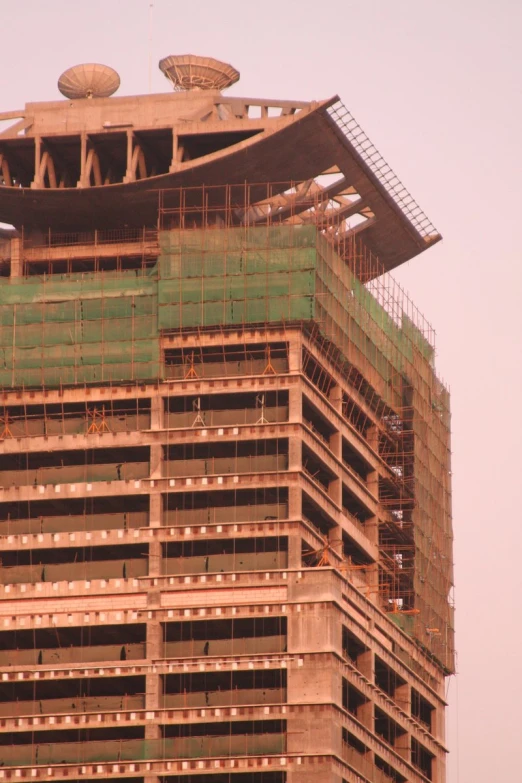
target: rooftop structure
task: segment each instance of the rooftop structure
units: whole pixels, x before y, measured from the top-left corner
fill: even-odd
[[[433,331],[389,272],[441,238],[338,98],[313,103],[232,98],[219,93],[240,76],[230,65],[188,55],[160,61],[178,91],[160,95],[100,98],[92,66],[72,70],[79,98],[36,104],[0,116],[15,123],[0,135],[0,220],[13,226],[0,234],[0,738],[0,779],[93,780],[115,777],[131,783],[444,783],[444,678],[454,667],[448,393],[434,372]]]

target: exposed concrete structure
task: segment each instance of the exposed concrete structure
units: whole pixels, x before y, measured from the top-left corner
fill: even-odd
[[[0,235],[0,389],[0,549],[0,780],[92,780],[111,778],[152,783],[361,783],[444,782],[444,677],[453,671],[448,394],[433,372],[432,331],[386,272],[441,238],[336,99],[312,104],[227,98],[211,88],[211,78],[236,78],[234,68],[185,56],[176,87],[199,85],[200,89],[172,94],[28,104],[14,127],[0,135],[0,219],[15,226]]]

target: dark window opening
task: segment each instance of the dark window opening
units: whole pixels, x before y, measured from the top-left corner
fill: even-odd
[[[121,578],[126,579],[141,577],[148,575],[148,544],[134,545],[90,547],[71,547],[48,549],[39,549],[35,548],[6,551],[0,556],[0,563],[2,567],[2,581],[7,584],[71,581],[82,579],[88,580]]]
[[[342,707],[356,717],[358,716],[358,711],[361,706],[368,702],[368,699],[358,689],[353,686],[343,677],[342,684]]]
[[[112,661],[145,659],[145,649],[146,627],[143,623],[125,624],[109,625],[57,628],[40,628],[24,631],[0,631],[0,666],[30,665],[70,665],[96,661]]]
[[[185,723],[161,726],[163,737],[185,737],[218,736],[252,735],[259,734],[274,734],[286,732],[286,721],[276,720],[255,720],[253,721],[236,721],[186,724]]]
[[[257,344],[231,345],[227,344],[199,348],[167,349],[165,353],[166,374],[168,378],[230,377],[283,373],[288,372],[288,343],[272,343],[267,345]]]
[[[374,725],[375,727],[375,733],[379,735],[385,742],[392,746],[395,745],[398,738],[406,734],[406,732],[393,720],[385,713],[376,706],[375,711]]]
[[[231,442],[231,441],[175,445],[167,446],[164,450],[166,458],[163,467],[168,477],[198,475],[213,475],[223,473],[244,473],[287,470],[288,461],[288,439],[269,439],[268,440]]]
[[[388,777],[395,783],[407,783],[407,779],[403,776],[396,770],[382,759],[379,756],[375,755],[375,766],[383,772]]]
[[[368,429],[372,426],[372,420],[367,416],[359,405],[352,399],[343,393],[342,411],[345,418],[362,436],[366,438]]]
[[[82,698],[92,696],[120,696],[140,694],[145,694],[145,676],[136,676],[94,677],[76,679],[72,678],[59,678],[51,680],[0,681],[0,702],[60,699],[65,698]]]
[[[369,748],[362,742],[353,734],[346,729],[342,727],[342,742],[346,745],[355,750],[359,754],[363,755],[369,751]]]
[[[239,690],[275,690],[279,691],[286,689],[287,673],[285,669],[256,669],[258,670],[215,672],[198,672],[187,674],[170,674],[163,677],[163,691],[165,695],[173,694],[177,695],[207,693],[219,691],[223,692]]]
[[[433,705],[423,697],[413,688],[411,690],[411,715],[414,717],[431,731],[432,729],[432,716],[435,709]]]
[[[66,500],[50,500],[0,504],[0,535],[53,533],[65,531],[73,531],[120,529],[128,529],[148,526],[149,500],[147,495],[125,495],[116,497],[70,498]]]
[[[354,449],[350,445],[343,437],[342,444],[342,458],[345,465],[363,481],[366,482],[368,475],[372,470],[371,465]]]
[[[222,491],[212,491],[204,493],[170,493],[163,496],[163,525],[169,525],[220,523],[228,523],[256,521],[268,521],[288,518],[288,487],[278,487],[254,490]]]
[[[144,739],[144,726],[127,725],[121,727],[93,729],[66,729],[46,730],[30,732],[0,732],[0,745],[6,746],[11,745],[26,745],[56,743],[72,743],[135,739]]]
[[[150,427],[150,399],[135,399],[133,400],[113,400],[94,402],[17,406],[0,407],[0,415],[6,422],[12,437],[81,434],[104,432],[133,431]]]
[[[335,428],[331,426],[325,418],[317,409],[313,404],[308,401],[306,397],[303,397],[303,411],[302,409],[304,423],[328,446],[329,446],[331,436],[335,433]]]
[[[352,662],[356,667],[359,657],[369,651],[369,648],[362,642],[350,631],[343,625],[342,632],[342,641],[343,655]]]
[[[163,573],[206,573],[248,571],[257,571],[286,568],[288,544],[287,537],[259,537],[249,538],[225,539],[205,539],[198,541],[170,542],[163,545]]]
[[[71,275],[80,277],[84,274],[92,275],[107,272],[129,272],[141,273],[152,269],[157,265],[158,256],[142,255],[131,255],[127,256],[108,256],[76,259],[70,258],[24,262],[24,277],[34,276]]]
[[[380,689],[392,698],[394,698],[397,688],[406,684],[406,681],[402,678],[393,670],[379,658],[376,655],[375,660],[375,683]]]
[[[166,419],[165,423],[168,428],[207,427],[284,422],[288,421],[288,391],[270,391],[261,393],[223,394],[182,397],[171,397],[165,400]]]
[[[240,618],[232,620],[207,620],[170,623],[164,626],[165,657],[216,656],[230,654],[258,654],[270,652],[286,652],[286,617],[268,617],[256,618]]]
[[[38,565],[42,566],[56,564],[89,563],[117,560],[148,558],[148,548],[146,544],[138,545],[125,544],[117,546],[97,546],[44,549],[3,550],[0,559],[3,567],[14,567],[20,565]]]
[[[327,492],[331,481],[335,480],[335,475],[325,466],[323,462],[319,460],[313,452],[303,445],[302,451],[303,469],[306,474],[315,482],[319,484]]]
[[[325,368],[320,365],[306,349],[302,350],[302,365],[304,374],[319,391],[327,397],[329,396],[332,390],[336,385],[335,381]]]
[[[104,645],[112,642],[127,643],[145,642],[146,634],[146,628],[144,624],[107,625],[60,628],[39,628],[32,630],[0,631],[0,650],[30,650],[36,648],[48,649]]]
[[[432,778],[432,769],[434,756],[414,738],[411,739],[411,755],[412,765],[421,771],[424,776],[431,780]]]
[[[60,679],[46,681],[4,682],[0,684],[0,715],[29,715],[42,714],[79,713],[110,710],[145,709],[145,676],[122,676],[107,678]]]
[[[0,471],[12,469],[26,470],[34,470],[47,467],[63,467],[79,465],[100,465],[114,463],[118,461],[127,462],[143,462],[149,460],[149,447],[135,447],[131,448],[106,448],[85,450],[32,452],[18,454],[0,455]]]
[[[344,531],[342,531],[342,546],[344,558],[350,562],[354,566],[359,566],[370,565],[374,562],[360,546]]]
[[[335,522],[328,517],[324,511],[304,492],[302,495],[302,509],[304,518],[314,527],[321,536],[328,536],[330,530],[337,526]]]
[[[356,524],[363,525],[367,520],[373,516],[373,513],[349,490],[345,484],[342,485],[342,506],[349,516],[352,517]]]
[[[230,441],[188,444],[174,444],[164,447],[166,458],[172,461],[196,459],[208,459],[214,457],[236,457],[284,454],[288,454],[288,439],[267,439],[255,441]]]
[[[168,623],[163,626],[165,641],[206,640],[242,638],[254,638],[282,634],[286,634],[286,617],[262,617],[260,618],[240,618],[232,620],[205,620]]]

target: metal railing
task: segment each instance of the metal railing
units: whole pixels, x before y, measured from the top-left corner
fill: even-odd
[[[340,100],[326,109],[329,115],[392,198],[419,234],[427,241],[440,235],[435,227],[400,180],[344,104]]]

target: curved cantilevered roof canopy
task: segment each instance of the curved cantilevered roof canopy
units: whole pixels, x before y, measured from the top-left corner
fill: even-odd
[[[361,232],[365,245],[378,256],[385,269],[389,270],[411,258],[439,240],[440,236],[383,160],[337,97],[310,105],[276,123],[267,122],[252,134],[228,146],[179,163],[169,172],[132,181],[82,187],[33,187],[0,186],[0,221],[19,227],[72,231],[152,225],[157,225],[159,198],[165,208],[176,205],[176,189],[206,186],[211,198],[219,199],[220,188],[212,189],[215,185],[251,183],[250,201],[266,199],[266,183],[272,183],[272,193],[286,193],[297,183],[306,183],[330,171],[338,171],[340,184],[326,191],[327,197],[341,190],[355,195],[341,207],[347,216],[357,214],[362,217],[358,226],[352,229]],[[298,198],[294,198],[292,214],[299,212]],[[277,207],[284,213],[288,198]],[[3,145],[0,137],[0,156]]]

